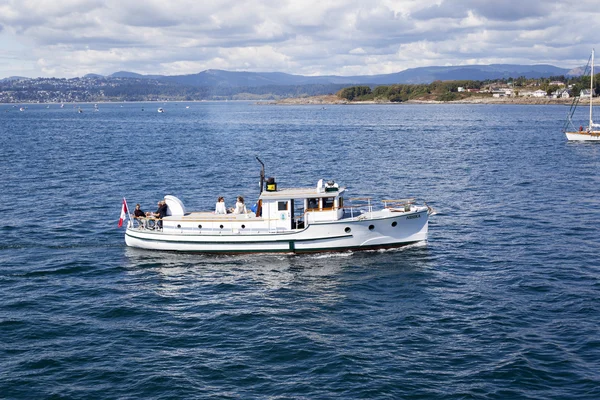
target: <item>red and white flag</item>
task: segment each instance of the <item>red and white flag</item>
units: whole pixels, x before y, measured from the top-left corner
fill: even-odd
[[[118,227],[121,228],[123,224],[123,222],[126,218],[128,211],[127,203],[126,202],[125,198],[123,198],[122,208],[119,221],[118,223]]]

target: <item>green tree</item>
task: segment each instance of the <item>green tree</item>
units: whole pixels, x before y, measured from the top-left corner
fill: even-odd
[[[354,86],[346,88],[339,91],[337,94],[338,97],[347,99],[347,100],[351,101],[362,96],[368,95],[372,94],[370,86]]]

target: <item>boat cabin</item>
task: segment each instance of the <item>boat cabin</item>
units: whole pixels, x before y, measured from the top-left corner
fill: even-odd
[[[344,216],[343,203],[343,194],[345,190],[332,181],[323,184],[321,179],[315,188],[294,188],[278,190],[276,184],[272,185],[267,184],[267,190],[262,192],[259,198],[259,206],[256,213],[258,217],[268,220],[271,228],[284,231],[295,229],[302,229],[314,222],[333,221],[340,220]]]

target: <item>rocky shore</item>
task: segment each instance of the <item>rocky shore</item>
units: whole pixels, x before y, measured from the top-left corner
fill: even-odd
[[[572,103],[573,99],[536,98],[534,97],[492,97],[474,96],[462,99],[451,101],[439,101],[424,99],[420,100],[416,99],[401,103],[393,103],[386,101],[349,101],[338,97],[334,95],[322,95],[320,96],[303,97],[282,99],[277,101],[269,102],[269,104],[292,105],[323,105],[346,104],[516,104],[539,105],[557,104],[568,105]],[[587,100],[582,100],[582,103],[587,103]]]

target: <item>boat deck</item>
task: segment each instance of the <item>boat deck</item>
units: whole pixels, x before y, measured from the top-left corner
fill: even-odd
[[[212,212],[208,211],[201,211],[197,212],[186,213],[184,216],[170,216],[163,218],[166,220],[173,219],[177,220],[190,221],[194,221],[198,220],[205,221],[209,220],[220,221],[252,220],[262,220],[262,217],[257,218],[254,213],[240,214],[235,214],[231,213],[225,214],[216,214]]]

